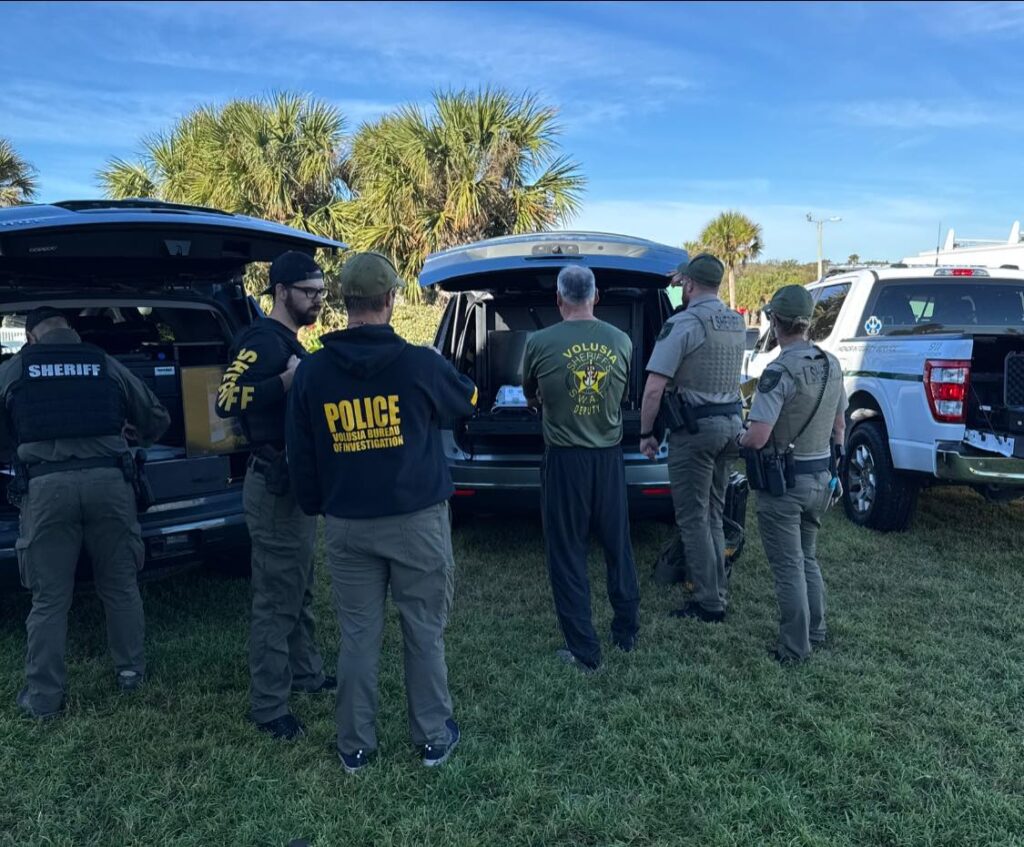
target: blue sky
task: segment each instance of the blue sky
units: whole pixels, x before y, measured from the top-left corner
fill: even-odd
[[[427,101],[433,89],[491,84],[534,91],[561,109],[564,148],[583,164],[590,181],[577,227],[631,233],[675,244],[695,236],[702,224],[723,208],[739,209],[763,224],[766,257],[814,259],[817,245],[806,212],[844,218],[826,229],[826,255],[896,258],[933,247],[940,223],[966,237],[1004,237],[1024,209],[1021,193],[1024,116],[1019,93],[1020,52],[1024,42],[1024,3],[663,4],[659,3],[306,4],[298,3],[0,4],[4,46],[0,58],[0,135],[5,136],[40,170],[43,200],[98,196],[94,174],[109,156],[131,157],[142,137],[164,128],[195,105],[283,89],[309,92],[339,106],[354,127],[399,103]]]

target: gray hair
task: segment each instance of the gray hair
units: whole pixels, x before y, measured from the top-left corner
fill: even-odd
[[[561,269],[557,278],[557,292],[565,302],[575,305],[581,305],[595,300],[596,289],[595,276],[589,267],[577,265],[569,265]]]

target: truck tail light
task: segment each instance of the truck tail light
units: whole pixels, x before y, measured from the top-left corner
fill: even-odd
[[[926,394],[930,410],[935,421],[945,423],[964,423],[966,419],[967,400],[970,382],[971,361],[967,360],[927,360],[925,364],[924,379]]]

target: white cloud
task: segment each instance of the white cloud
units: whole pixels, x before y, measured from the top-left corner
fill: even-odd
[[[1024,32],[1024,2],[976,2],[964,3],[948,3],[924,4],[927,11],[925,18],[931,31],[944,36],[960,40],[967,36],[1017,36]],[[911,6],[920,8],[917,3]]]
[[[987,103],[978,101],[933,101],[906,99],[855,101],[840,105],[833,110],[836,119],[844,123],[873,128],[912,129],[966,129],[992,125],[1011,126],[1021,126],[1021,113],[1006,104]]]

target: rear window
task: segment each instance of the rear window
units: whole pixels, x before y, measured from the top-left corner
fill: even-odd
[[[868,306],[858,335],[903,335],[966,329],[977,327],[1024,329],[1024,283],[1013,281],[968,282],[928,279],[886,283],[881,286]]]

